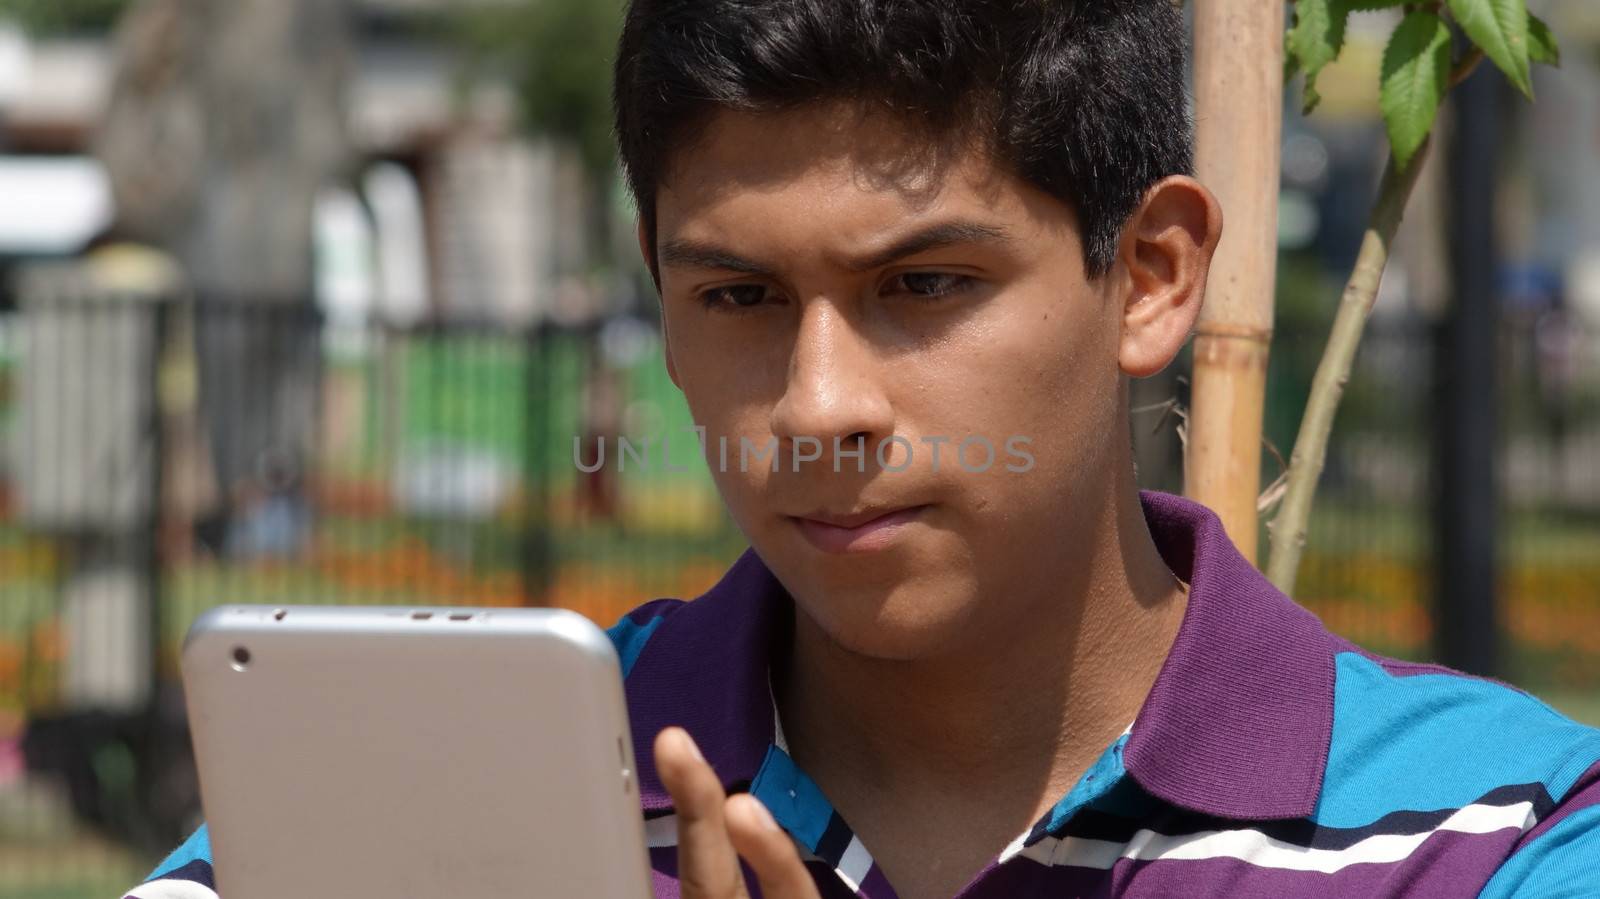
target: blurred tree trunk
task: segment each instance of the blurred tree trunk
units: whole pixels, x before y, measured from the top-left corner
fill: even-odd
[[[344,0],[137,0],[119,24],[115,85],[95,150],[109,170],[117,207],[116,235],[160,247],[178,259],[197,298],[195,329],[201,405],[224,497],[236,512],[246,512],[266,495],[295,496],[314,443],[320,355],[312,308],[314,203],[319,189],[344,175],[350,158],[345,102],[351,58],[349,10]]]
[[[115,88],[95,149],[111,173],[121,232],[174,253],[199,291],[264,296],[302,301],[310,295],[312,257],[312,208],[316,190],[343,171],[349,157],[344,101],[351,54],[346,4],[340,0],[141,0],[129,9],[118,31]]]

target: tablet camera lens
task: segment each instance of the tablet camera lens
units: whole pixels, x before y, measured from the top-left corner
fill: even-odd
[[[251,655],[248,649],[242,645],[234,647],[232,654],[233,663],[232,666],[236,671],[244,671],[248,666],[251,660]]]

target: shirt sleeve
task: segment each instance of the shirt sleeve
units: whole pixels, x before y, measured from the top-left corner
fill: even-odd
[[[209,834],[206,825],[201,825],[190,837],[155,868],[145,882],[125,893],[125,899],[218,899],[213,878]]]
[[[1514,899],[1518,897],[1538,897],[1542,899],[1578,899],[1600,896],[1600,761],[1584,773],[1551,812],[1516,843],[1507,859],[1485,886],[1478,899]]]

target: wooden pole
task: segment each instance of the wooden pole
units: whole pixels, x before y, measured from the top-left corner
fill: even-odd
[[[1279,0],[1199,0],[1194,5],[1194,71],[1197,136],[1197,176],[1218,196],[1227,224],[1210,271],[1209,286],[1197,328],[1185,464],[1185,494],[1216,511],[1239,551],[1254,563],[1257,553],[1257,512],[1267,359],[1273,324],[1283,84],[1284,4]]]

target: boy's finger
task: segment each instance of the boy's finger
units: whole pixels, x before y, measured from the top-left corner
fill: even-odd
[[[682,728],[670,727],[658,734],[654,746],[657,770],[662,782],[673,798],[678,824],[678,872],[681,899],[733,899],[747,895],[736,854],[727,832],[724,814],[725,793],[720,782],[688,734]]]
[[[728,834],[736,850],[755,873],[764,899],[820,899],[815,883],[801,861],[791,838],[777,824],[760,800],[748,794],[739,794],[728,799],[724,807]]]

